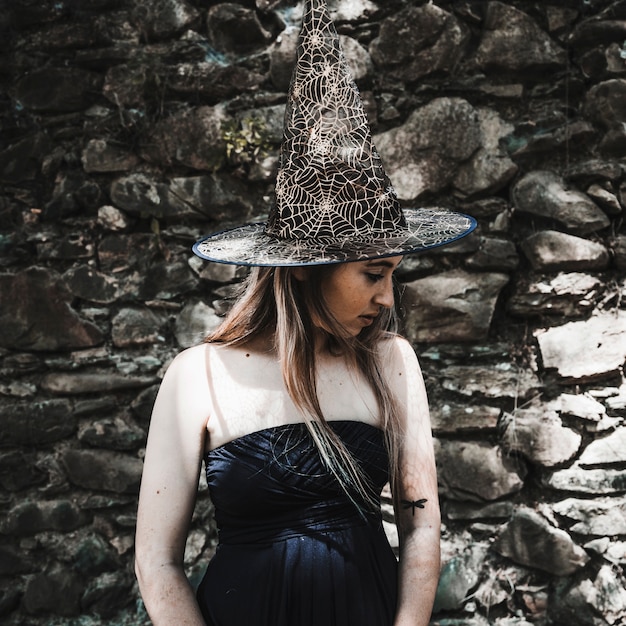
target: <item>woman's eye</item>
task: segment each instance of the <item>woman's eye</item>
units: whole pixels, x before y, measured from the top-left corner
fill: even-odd
[[[367,273],[367,275],[368,279],[372,282],[377,282],[383,278],[384,277],[380,274],[375,274]]]

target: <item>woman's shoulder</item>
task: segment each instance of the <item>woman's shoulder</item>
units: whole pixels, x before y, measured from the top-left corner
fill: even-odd
[[[236,345],[218,342],[205,342],[185,349],[176,355],[168,367],[166,375],[180,375],[184,377],[200,372],[205,376],[209,371],[213,375],[224,368],[231,369],[233,365],[240,365],[248,361],[255,361],[254,356],[265,356],[269,354],[252,344]]]
[[[383,361],[384,365],[417,365],[417,356],[410,342],[400,335],[389,333],[380,340],[377,347],[379,354]]]

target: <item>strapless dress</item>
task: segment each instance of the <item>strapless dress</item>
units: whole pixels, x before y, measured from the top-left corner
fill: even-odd
[[[357,508],[324,464],[305,425],[298,423],[273,427],[247,434],[208,452],[205,456],[206,474],[218,529],[219,543],[197,592],[197,599],[207,626],[392,626],[397,594],[397,561],[384,532],[380,512],[364,506]],[[388,478],[388,459],[382,430],[362,422],[345,420],[329,422],[379,495]]]

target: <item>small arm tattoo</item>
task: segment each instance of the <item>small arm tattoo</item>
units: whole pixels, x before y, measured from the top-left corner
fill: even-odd
[[[401,504],[402,504],[404,509],[412,508],[412,516],[414,516],[416,508],[425,509],[424,505],[427,501],[427,499],[420,499],[415,501],[401,500]]]

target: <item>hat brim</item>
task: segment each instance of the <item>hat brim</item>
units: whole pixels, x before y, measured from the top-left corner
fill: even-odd
[[[195,243],[192,249],[197,256],[213,262],[246,266],[299,266],[320,265],[360,261],[419,252],[449,244],[467,235],[476,228],[476,221],[473,217],[444,209],[402,209],[407,223],[406,230],[399,234],[383,234],[365,239],[346,238],[342,241],[318,239],[281,239],[265,233],[265,222],[247,224],[213,234]]]

